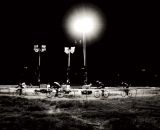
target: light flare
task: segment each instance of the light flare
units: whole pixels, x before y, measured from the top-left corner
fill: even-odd
[[[65,27],[65,29],[68,35],[72,38],[78,39],[82,39],[84,33],[87,40],[94,40],[99,37],[102,33],[105,27],[104,26],[104,18],[101,13],[100,10],[95,7],[91,6],[86,6],[82,5],[74,8],[70,11],[69,12],[66,16],[64,23]]]

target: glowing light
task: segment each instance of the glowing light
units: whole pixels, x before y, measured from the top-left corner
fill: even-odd
[[[73,37],[77,39],[81,39],[83,34],[85,34],[86,38],[89,39],[89,40],[98,38],[99,34],[100,35],[104,28],[104,20],[102,16],[102,13],[100,13],[99,9],[96,8],[92,6],[88,6],[80,5],[82,6],[78,6],[71,10],[67,15],[65,21],[65,28],[68,34],[73,38]]]
[[[141,71],[144,72],[147,70],[143,68]]]
[[[72,53],[73,54],[75,50],[75,47],[70,47],[72,48],[66,47],[65,46],[64,51],[66,54]]]

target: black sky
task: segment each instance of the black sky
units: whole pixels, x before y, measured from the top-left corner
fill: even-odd
[[[101,9],[107,22],[107,26],[101,38],[96,41],[92,45],[87,47],[87,55],[88,77],[90,82],[98,79],[109,84],[115,84],[121,80],[127,81],[134,85],[150,85],[155,86],[160,85],[160,68],[159,57],[160,53],[158,43],[159,45],[159,21],[158,4],[153,2],[140,2],[136,1],[132,2],[128,2],[120,1],[118,2],[102,0],[56,0],[52,2],[16,2],[1,3],[1,31],[0,72],[0,84],[15,84],[26,76],[29,82],[36,82],[36,72],[38,61],[38,55],[33,50],[33,46],[35,43],[39,44],[43,43],[47,45],[47,51],[41,55],[41,79],[43,83],[50,81],[65,81],[66,77],[67,56],[64,52],[64,46],[69,46],[74,43],[74,40],[69,39],[63,28],[63,22],[65,14],[75,5],[83,3],[90,3]],[[75,45],[76,47],[75,53],[71,55],[72,77],[72,83],[79,83],[81,68],[83,64],[82,51],[81,45]],[[26,65],[28,69],[24,69]]]

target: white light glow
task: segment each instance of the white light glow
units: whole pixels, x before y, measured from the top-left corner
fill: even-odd
[[[73,54],[75,50],[75,47],[71,47],[71,53]]]
[[[95,22],[94,17],[90,17],[86,15],[81,14],[80,18],[79,16],[75,17],[75,18],[72,22],[73,26],[72,24],[71,26],[74,32],[78,33],[78,34],[82,35],[82,33],[89,34],[91,34],[94,30],[94,25],[95,27],[94,23],[95,25],[94,20]]]
[[[90,39],[94,39],[98,37],[101,33],[99,32],[102,32],[104,28],[104,23],[103,25],[104,20],[99,10],[96,8],[92,6],[78,6],[76,7],[70,11],[66,17],[65,22],[65,28],[68,34],[73,38],[73,37],[77,39],[82,39],[83,34],[85,34],[85,37],[90,40]]]

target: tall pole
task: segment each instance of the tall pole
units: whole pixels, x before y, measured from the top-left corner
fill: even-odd
[[[41,60],[40,59],[40,55],[41,51],[39,49],[38,53],[39,51],[39,66],[38,70],[39,68],[38,72],[39,71],[38,75],[38,79],[39,87],[40,89],[40,64]]]
[[[70,75],[70,52],[69,50],[68,57],[68,61],[67,74],[67,84],[71,83],[70,82],[69,73]]]
[[[40,58],[41,54],[41,52],[47,51],[46,50],[46,45],[40,45],[42,46],[34,45],[34,50],[37,54],[38,52],[38,79],[39,89],[40,87],[40,81],[41,83],[40,78],[40,66],[41,58],[40,60],[41,56]]]
[[[86,41],[85,32],[83,32],[83,50],[84,64],[84,84],[87,84],[87,72],[86,59]]]
[[[68,54],[68,67],[70,67],[70,51]]]
[[[70,47],[72,48],[66,47],[65,46],[64,51],[68,56],[68,60],[67,73],[67,81],[66,82],[68,86],[70,83],[70,76],[69,78],[70,74],[70,60],[71,52],[73,54],[75,50],[75,47]]]
[[[83,31],[83,51],[84,63],[84,67],[86,67],[86,42],[85,33]]]

